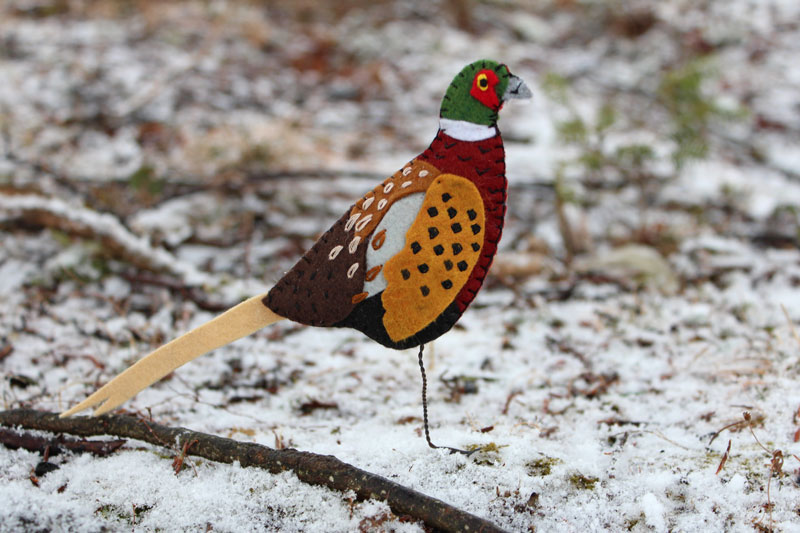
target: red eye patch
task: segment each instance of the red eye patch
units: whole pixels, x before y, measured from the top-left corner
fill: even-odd
[[[487,107],[493,110],[498,110],[500,106],[499,99],[494,89],[500,79],[493,70],[484,69],[478,72],[473,80],[472,87],[469,94]]]

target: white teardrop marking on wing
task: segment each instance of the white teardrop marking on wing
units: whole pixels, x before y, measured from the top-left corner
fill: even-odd
[[[355,253],[361,240],[361,236],[357,236],[349,243],[348,248],[350,254],[351,254]]]
[[[350,217],[347,222],[345,226],[345,231],[350,231],[356,223],[360,216],[360,213],[356,213]]]
[[[343,248],[343,246],[342,245],[338,245],[332,249],[329,254],[329,260],[333,260],[336,258]]]
[[[374,217],[370,214],[371,215],[367,215],[358,222],[355,226],[356,231],[359,232],[363,230],[369,223],[372,219]]]

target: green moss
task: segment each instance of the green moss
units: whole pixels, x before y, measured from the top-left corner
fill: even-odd
[[[152,509],[152,506],[138,506],[134,508],[134,512],[133,513],[137,521],[138,522],[141,516],[142,516]]]
[[[632,531],[642,520],[642,515],[626,519],[624,523],[624,527],[625,527],[627,531]]]
[[[579,490],[594,490],[596,484],[599,480],[599,478],[591,476],[585,476],[579,473],[575,473],[570,475],[568,479],[571,485],[575,488]]]
[[[542,89],[549,98],[565,105],[569,100],[568,92],[569,86],[569,81],[564,77],[556,73],[550,72],[544,75],[541,85]]]
[[[635,143],[633,144],[625,145],[618,147],[615,153],[615,158],[621,166],[632,168],[642,168],[646,162],[653,159],[655,155],[653,148],[648,145]]]
[[[499,452],[500,448],[508,447],[508,445],[499,445],[493,442],[484,445],[478,444],[471,444],[465,447],[469,451],[478,450],[482,453]]]
[[[569,143],[575,143],[584,141],[588,134],[586,124],[579,118],[575,118],[564,121],[557,124],[557,129],[559,137],[562,141]]]
[[[602,105],[598,113],[596,128],[599,131],[604,131],[616,123],[617,115],[615,108],[607,103]]]
[[[561,459],[544,456],[543,457],[527,462],[525,465],[529,475],[537,477],[543,477],[551,474],[552,468],[554,466],[562,463]]]
[[[687,160],[705,157],[708,152],[708,142],[709,124],[713,119],[731,120],[743,118],[746,114],[743,109],[731,111],[720,108],[712,97],[703,90],[704,82],[716,74],[708,58],[698,58],[690,61],[665,73],[658,88],[658,99],[670,114],[672,125],[671,136],[677,146],[672,158],[678,167],[682,166]]]
[[[162,192],[165,184],[164,180],[157,177],[154,168],[148,165],[144,165],[129,176],[128,181],[130,187],[140,193],[156,196]]]
[[[477,450],[474,460],[475,464],[487,466],[494,466],[498,464],[502,464],[501,457],[499,453],[502,448],[508,447],[508,445],[499,445],[493,442],[484,445],[478,444],[472,444],[465,446],[466,450],[470,451]]]
[[[102,518],[109,519],[114,518],[115,516],[114,510],[113,506],[109,505],[103,505],[95,510],[95,514],[99,514]]]
[[[142,516],[152,509],[152,506],[139,506],[123,507],[110,504],[106,504],[99,507],[95,510],[95,514],[99,515],[103,518],[110,521],[117,521],[122,522],[131,526],[140,521]]]
[[[256,144],[248,147],[242,154],[237,167],[253,172],[268,169],[275,158],[269,147],[265,144]]]
[[[66,233],[62,231],[55,229],[50,230],[50,234],[57,243],[62,247],[66,247],[72,244],[72,237]]]

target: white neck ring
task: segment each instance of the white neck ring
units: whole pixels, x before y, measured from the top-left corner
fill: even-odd
[[[444,133],[453,138],[459,140],[473,142],[488,139],[495,136],[497,133],[496,127],[476,124],[466,121],[456,120],[444,118],[440,118],[440,128]]]

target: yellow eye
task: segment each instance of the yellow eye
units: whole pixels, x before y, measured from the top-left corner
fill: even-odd
[[[488,88],[489,84],[487,76],[485,73],[482,73],[477,76],[477,85],[481,91],[486,91]]]

